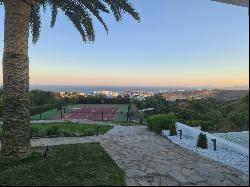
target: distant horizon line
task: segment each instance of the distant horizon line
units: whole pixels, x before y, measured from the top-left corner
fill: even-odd
[[[72,87],[117,87],[122,88],[126,87],[135,88],[135,87],[142,88],[202,88],[211,89],[228,88],[245,88],[249,89],[249,85],[235,86],[209,86],[211,85],[205,86],[153,86],[149,85],[145,86],[137,85],[122,85],[124,86],[116,85],[82,85],[78,84],[74,85],[64,84],[30,84],[30,86],[53,86],[57,87],[61,86]]]
[[[30,84],[30,87],[36,86],[35,87],[43,86],[47,86],[54,87],[52,86],[59,87],[61,86],[66,87],[101,87],[124,88],[159,88],[191,88],[202,89],[200,88],[207,89],[220,89],[225,88],[223,89],[230,88],[243,88],[249,90],[249,85],[233,86],[213,86],[209,85],[205,86],[153,86],[149,85],[145,86],[137,85],[122,85],[124,86],[116,85],[84,85],[78,84],[74,85],[64,84]],[[0,86],[3,86],[3,84],[0,84]]]

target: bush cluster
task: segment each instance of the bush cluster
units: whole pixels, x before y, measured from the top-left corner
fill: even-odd
[[[31,128],[31,137],[42,137],[54,135],[62,135],[66,137],[75,137],[92,136],[96,135],[97,131],[97,127],[99,127],[99,134],[105,134],[108,130],[112,129],[112,126],[106,125],[108,126],[101,125],[103,126],[86,125],[82,125],[71,123],[67,124],[40,124],[32,125]],[[1,133],[1,127],[0,129],[0,135]]]
[[[197,143],[197,147],[204,149],[207,149],[208,147],[208,143],[207,139],[206,134],[200,133],[200,135],[198,137]]]
[[[192,121],[187,121],[187,125],[191,126],[192,127],[196,127],[200,126],[202,131],[209,131],[216,130],[216,126],[215,125],[212,121],[196,120],[190,120]]]
[[[159,114],[151,116],[148,119],[147,117],[148,127],[149,130],[154,132],[158,134],[159,134],[163,131],[161,130],[169,130],[169,128],[171,124],[175,124],[177,120],[177,118],[174,113],[171,113],[167,114]]]
[[[60,127],[56,125],[54,125],[50,127],[46,130],[48,136],[51,135],[58,135],[62,132],[60,132]]]

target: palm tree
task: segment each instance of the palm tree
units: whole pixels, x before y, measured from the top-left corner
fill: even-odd
[[[0,0],[0,4],[4,5],[5,11],[4,34],[3,72],[3,84],[4,90],[3,96],[4,100],[3,123],[3,127],[2,148],[1,152],[4,159],[20,159],[29,156],[31,152],[30,143],[30,126],[29,122],[30,118],[29,113],[29,66],[28,47],[29,29],[30,27],[33,38],[33,42],[36,43],[39,37],[41,27],[40,10],[42,7],[45,11],[49,6],[52,16],[51,23],[51,27],[54,27],[58,11],[61,10],[70,20],[81,35],[84,42],[88,41],[93,42],[95,39],[95,33],[92,20],[93,17],[97,18],[107,32],[108,32],[108,28],[101,16],[104,13],[108,14],[112,13],[117,21],[121,21],[123,13],[127,13],[132,16],[135,20],[140,21],[139,15],[130,3],[126,0]]]

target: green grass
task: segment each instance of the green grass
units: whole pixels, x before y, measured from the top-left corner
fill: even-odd
[[[47,120],[60,119],[61,117],[61,113],[60,109],[59,112],[57,109],[54,109],[50,110],[41,114],[41,119],[43,120]],[[39,114],[37,115],[31,116],[31,120],[40,120],[40,116]]]
[[[89,143],[87,144],[63,145],[51,147],[47,158],[43,158],[43,152],[45,148],[41,147],[35,149],[31,157],[20,161],[4,161],[0,159],[0,186],[41,186],[117,186],[125,186],[125,174],[115,163],[105,151],[98,143]]]
[[[97,126],[98,128],[99,126],[98,133],[100,134],[104,134],[108,131],[114,127],[110,125],[98,125],[82,124],[70,122],[66,122],[64,123],[58,123],[38,124],[31,124],[31,136],[34,137],[44,137],[50,135],[63,135],[67,137],[76,137],[91,136],[96,135]],[[2,125],[0,125],[0,137],[2,133]]]

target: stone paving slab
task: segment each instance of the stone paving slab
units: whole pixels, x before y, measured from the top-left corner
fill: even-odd
[[[101,144],[117,164],[121,168],[126,172],[126,177],[127,185],[132,186],[180,186],[185,185],[200,186],[204,185],[211,186],[221,186],[225,185],[232,186],[249,186],[249,176],[238,170],[202,156],[189,150],[186,150],[179,146],[172,143],[168,140],[151,132],[148,132],[145,127],[132,127],[116,126],[105,135],[79,138],[57,138],[35,139],[31,140],[32,146],[37,146],[67,144],[94,142],[100,142]]]
[[[240,171],[202,156],[189,150],[186,150],[179,146],[172,143],[165,138],[154,134],[154,133],[146,131],[145,127],[118,127],[110,131],[103,137],[102,136],[101,144],[121,168],[126,171],[126,176],[127,184],[131,186],[158,186],[201,185],[217,186],[218,185],[228,185],[232,186],[245,185],[249,184],[248,176]]]

